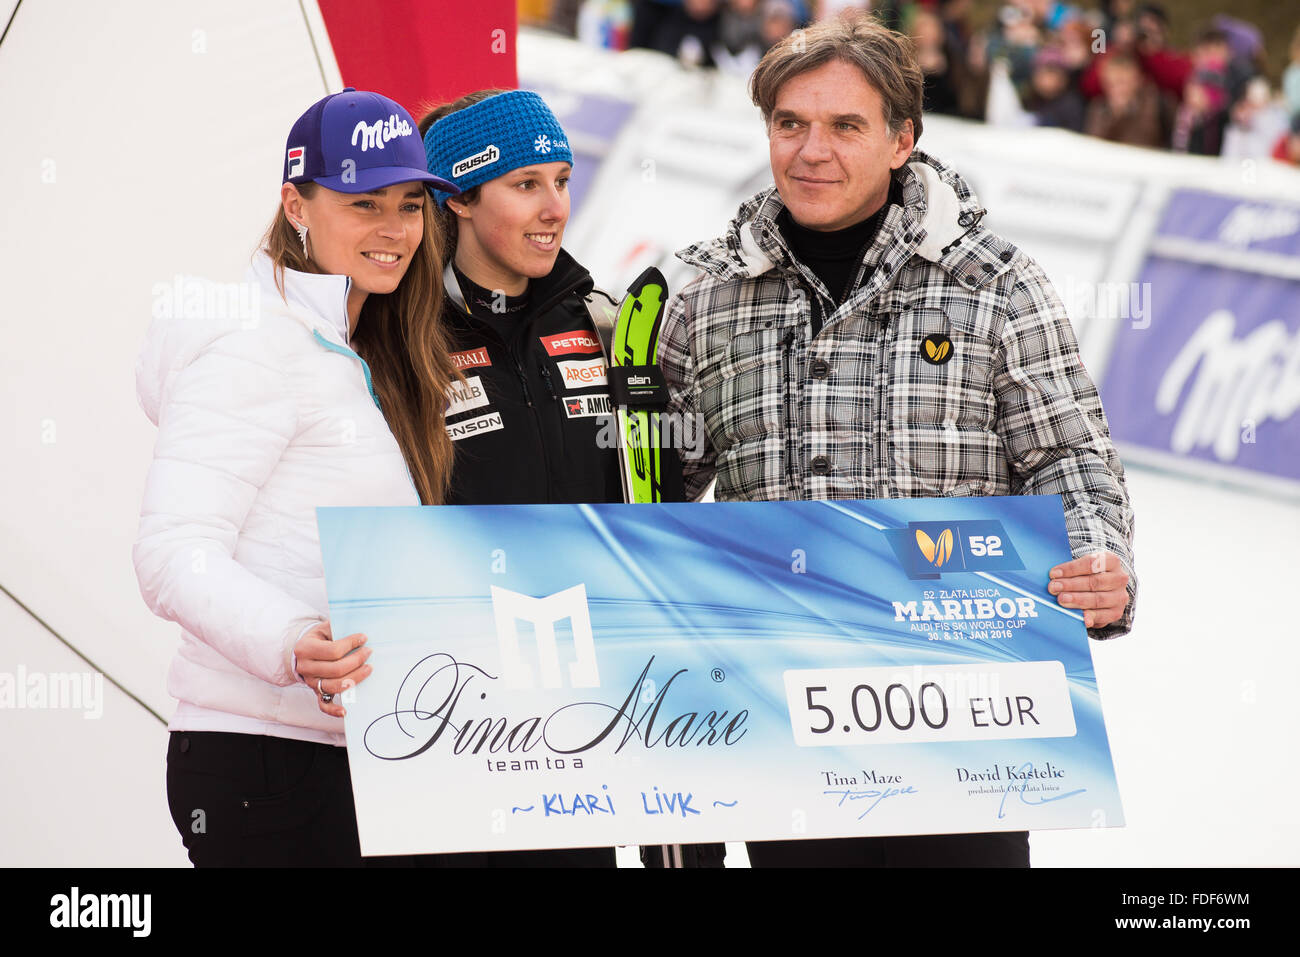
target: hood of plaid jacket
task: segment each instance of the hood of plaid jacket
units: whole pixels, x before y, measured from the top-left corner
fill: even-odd
[[[916,150],[896,175],[903,189],[904,205],[903,215],[895,228],[900,243],[914,247],[911,254],[935,263],[962,280],[973,275],[984,279],[993,271],[1001,272],[1007,260],[996,257],[997,250],[977,241],[978,224],[986,212],[967,183],[954,170],[922,151]],[[694,244],[676,253],[679,259],[723,281],[754,277],[774,268],[791,268],[792,256],[775,220],[784,205],[774,185],[744,202],[722,237]],[[984,268],[986,259],[991,260],[993,269]]]

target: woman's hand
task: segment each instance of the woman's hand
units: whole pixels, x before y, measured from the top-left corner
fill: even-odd
[[[341,704],[324,701],[322,694],[336,696],[359,683],[371,673],[372,667],[365,663],[372,651],[361,647],[368,640],[364,634],[356,633],[337,641],[333,640],[329,622],[322,622],[304,634],[294,646],[298,674],[317,694],[319,708],[323,713],[342,718],[346,713]]]

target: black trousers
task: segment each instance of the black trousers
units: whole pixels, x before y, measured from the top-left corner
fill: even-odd
[[[233,732],[171,732],[167,760],[167,789],[171,816],[195,867],[263,867],[286,866],[325,867],[615,867],[614,848],[589,848],[361,858],[346,748],[269,736]]]
[[[747,842],[747,848],[752,868],[781,867],[909,867],[1013,867],[1026,868],[1030,866],[1028,832],[989,833],[759,842]]]
[[[195,867],[281,866],[362,867],[346,748],[270,736],[220,732],[171,732],[167,760],[167,789],[171,815]]]

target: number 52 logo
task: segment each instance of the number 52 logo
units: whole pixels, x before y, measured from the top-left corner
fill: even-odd
[[[1025,567],[1000,521],[993,520],[954,522],[912,522],[904,529],[887,529],[885,533],[905,572],[913,579],[934,579],[949,573],[1019,569]]]

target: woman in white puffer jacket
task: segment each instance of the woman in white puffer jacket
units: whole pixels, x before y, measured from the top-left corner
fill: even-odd
[[[160,430],[147,481],[134,557],[142,594],[154,613],[182,625],[182,645],[169,673],[168,690],[180,703],[169,725],[168,792],[173,819],[195,865],[360,864],[340,706],[332,697],[370,673],[362,634],[332,641],[315,514],[316,507],[439,504],[446,493],[452,451],[442,423],[447,385],[456,377],[441,329],[442,270],[428,186],[455,188],[426,172],[422,140],[404,108],[377,94],[347,90],[319,101],[294,125],[288,140],[280,207],[247,276],[253,295],[218,317],[210,308],[229,289],[184,283],[185,299],[154,319],[136,370],[141,404]]]

